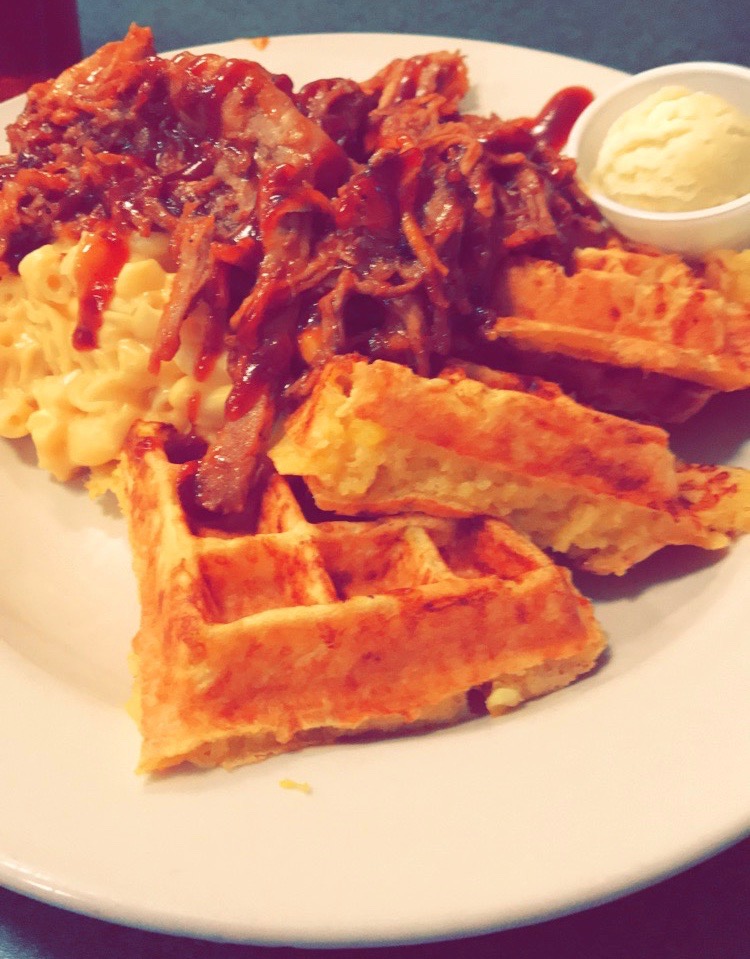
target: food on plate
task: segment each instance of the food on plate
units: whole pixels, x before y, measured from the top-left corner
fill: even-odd
[[[495,515],[529,536],[539,546],[565,554],[589,572],[621,574],[665,545],[691,545],[720,550],[741,532],[750,532],[750,471],[683,464],[670,452],[666,431],[595,411],[575,402],[553,385],[481,368],[446,368],[438,378],[421,378],[402,365],[342,356],[324,366],[310,398],[290,416],[269,455],[280,474],[303,476],[319,507],[348,515],[416,511],[445,516]]]
[[[571,272],[579,249],[620,249],[621,243],[576,183],[574,163],[555,149],[562,136],[555,112],[567,99],[557,96],[534,118],[505,119],[458,113],[458,105],[468,86],[466,66],[459,54],[439,53],[392,62],[370,80],[320,79],[295,90],[289,77],[272,75],[253,62],[185,53],[171,59],[155,56],[150,30],[133,26],[123,41],[108,45],[55,80],[32,88],[26,108],[8,132],[13,152],[0,165],[0,257],[11,274],[28,252],[88,232],[98,249],[95,267],[76,277],[78,320],[72,333],[78,355],[96,351],[110,274],[134,238],[168,237],[172,278],[154,339],[148,372],[164,377],[189,338],[196,359],[195,380],[221,379],[225,368],[231,382],[224,420],[212,433],[195,484],[196,506],[222,517],[243,513],[275,418],[300,374],[334,354],[351,351],[407,363],[425,376],[435,372],[449,355],[485,362],[492,336],[499,362],[567,381],[585,400],[624,412],[642,412],[645,395],[653,418],[680,419],[695,411],[715,387],[657,372],[600,337],[595,361],[573,333],[540,353],[528,341],[541,332],[523,317],[504,316],[502,276]],[[683,325],[662,326],[665,354],[682,352]],[[716,300],[714,342],[734,321]],[[196,430],[205,432],[196,410],[191,408]],[[598,388],[602,375],[618,389]],[[122,408],[120,438],[128,416]]]
[[[196,376],[201,323],[205,321],[205,306],[195,310],[184,327],[179,350],[156,371],[149,367],[157,329],[170,295],[174,274],[164,268],[166,242],[158,236],[130,238],[127,256],[113,283],[112,294],[102,312],[102,323],[95,347],[85,350],[75,348],[72,335],[79,321],[78,281],[98,240],[86,233],[76,244],[49,243],[27,254],[20,263],[18,273],[0,279],[0,435],[13,438],[30,434],[36,449],[39,465],[60,480],[68,479],[83,468],[101,472],[101,482],[119,457],[128,429],[139,419],[169,422],[184,433],[192,429],[207,437],[215,435],[223,419],[229,380],[224,359],[215,363],[207,376]]]
[[[171,60],[155,56],[150,31],[134,26],[123,41],[108,45],[52,82],[32,87],[25,110],[7,131],[12,152],[0,165],[0,258],[11,272],[31,250],[86,231],[115,238],[109,252],[130,235],[167,234],[176,275],[155,336],[150,368],[157,371],[178,353],[184,325],[201,309],[207,317],[199,347],[202,374],[224,348],[231,384],[225,420],[201,462],[194,488],[198,507],[222,517],[243,512],[272,426],[287,387],[307,368],[347,346],[408,363],[427,375],[451,352],[457,329],[472,344],[491,308],[498,273],[508,256],[536,252],[566,263],[576,245],[604,245],[613,234],[575,180],[575,164],[555,149],[560,127],[544,107],[537,118],[502,119],[458,113],[458,104],[468,88],[467,69],[460,54],[442,52],[394,62],[361,84],[347,79],[316,80],[295,91],[289,77],[273,75],[255,62],[183,53]],[[82,350],[95,347],[102,319],[95,271],[79,284],[79,299],[91,305],[74,332]],[[111,256],[103,256],[102,270],[112,271]]]
[[[691,90],[681,85],[668,85],[651,94],[622,114],[610,127],[600,149],[589,185],[613,200],[640,209],[665,212],[689,212],[723,204],[750,193],[750,118],[723,98],[708,92]]]
[[[519,258],[502,271],[497,317],[484,333],[495,346],[494,360],[503,366],[552,378],[581,399],[599,408],[663,422],[681,422],[691,417],[716,391],[731,391],[750,387],[750,294],[740,292],[740,284],[750,285],[750,262],[746,255],[727,251],[713,254],[702,264],[692,266],[676,255],[611,247],[604,249],[580,248],[574,252],[573,269],[566,271],[557,263],[530,257]]]
[[[229,537],[199,529],[181,502],[181,486],[198,463],[168,426],[144,423],[135,427],[127,441],[121,466],[122,504],[128,520],[142,607],[142,622],[134,643],[136,676],[134,710],[143,736],[141,770],[158,771],[186,761],[205,766],[251,763],[273,754],[368,732],[397,732],[452,723],[482,711],[498,712],[567,684],[593,668],[605,644],[589,603],[573,586],[569,574],[504,523],[490,519],[451,520],[416,514],[351,522],[337,519],[309,522],[286,480],[271,474],[263,491],[256,533]]]
[[[149,29],[133,26],[126,37],[31,91],[22,114],[7,128],[11,153],[0,160],[0,435],[32,435],[42,465],[60,479],[92,470],[94,492],[114,488],[127,520],[143,615],[134,646],[134,711],[143,735],[142,770],[155,772],[178,764],[231,765],[338,738],[443,725],[482,710],[494,714],[572,682],[596,666],[605,644],[588,602],[527,533],[597,572],[619,572],[667,542],[684,542],[716,549],[747,528],[747,482],[742,470],[678,465],[661,430],[586,409],[552,384],[510,373],[522,361],[581,364],[591,378],[608,371],[598,397],[604,409],[641,389],[631,375],[649,380],[649,419],[686,417],[714,391],[746,386],[747,263],[722,252],[699,265],[638,248],[618,236],[576,181],[575,162],[559,153],[567,128],[587,99],[579,88],[560,92],[532,118],[481,117],[460,111],[469,76],[460,53],[440,52],[393,61],[368,80],[319,79],[302,87],[250,60],[186,53],[159,58]],[[320,512],[303,481],[281,477],[268,456],[285,472],[309,475],[307,460],[345,454],[362,474],[330,491],[310,478],[316,497],[334,495],[343,515]],[[330,415],[347,376],[370,378],[364,392],[401,424],[394,434],[366,416]],[[422,464],[425,487],[371,500],[362,480],[368,470],[403,478],[408,445]],[[486,478],[465,473],[478,438],[499,455]],[[441,446],[412,429],[445,430],[452,419],[462,433]],[[319,412],[324,445],[295,446]],[[519,440],[507,457],[502,434],[488,437],[492,421]],[[572,315],[553,314],[549,301],[568,297]],[[517,493],[510,526],[498,519]]]

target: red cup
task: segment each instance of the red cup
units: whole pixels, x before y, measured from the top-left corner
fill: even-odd
[[[82,54],[78,14],[76,0],[0,0],[0,100],[22,93],[34,83],[54,77],[67,67],[81,59]]]

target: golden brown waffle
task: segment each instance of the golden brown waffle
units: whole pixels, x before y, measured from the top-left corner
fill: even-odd
[[[520,259],[503,271],[497,320],[486,336],[521,372],[531,372],[560,382],[594,405],[664,421],[681,421],[697,410],[714,391],[732,391],[750,386],[750,308],[711,276],[710,262],[707,279],[674,254],[635,252],[613,247],[601,250],[588,248],[576,250],[573,271],[568,275],[557,263],[531,258]]]
[[[501,518],[531,537],[538,546],[566,554],[591,572],[619,574],[665,545],[691,545],[709,549],[724,548],[736,534],[750,530],[750,473],[742,469],[683,465],[672,455],[665,430],[632,422],[582,406],[550,384],[468,366],[434,379],[421,378],[402,365],[347,356],[335,359],[323,369],[310,397],[288,420],[270,455],[279,473],[304,477],[319,507],[345,514],[419,512],[447,516],[489,515]]]
[[[138,423],[129,436],[121,466],[119,495],[128,521],[142,608],[141,626],[134,643],[136,713],[143,736],[140,770],[156,772],[186,761],[205,766],[238,764],[368,731],[391,732],[438,725],[466,718],[479,703],[493,713],[568,684],[594,666],[605,645],[589,604],[572,586],[570,576],[502,522],[484,519],[460,521],[413,515],[366,521],[308,521],[286,482],[273,475],[263,497],[256,534],[221,535],[195,530],[181,503],[180,486],[191,466],[171,462],[165,450],[168,427]]]

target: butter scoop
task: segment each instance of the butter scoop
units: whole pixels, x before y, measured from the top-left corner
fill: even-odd
[[[686,212],[719,206],[750,193],[750,118],[721,96],[673,84],[660,88],[620,115],[612,124],[602,142],[588,185],[621,204],[644,210],[668,212]]]

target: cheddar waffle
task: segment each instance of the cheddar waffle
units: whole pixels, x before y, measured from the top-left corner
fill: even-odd
[[[490,515],[506,520],[541,547],[564,553],[584,568],[597,573],[620,573],[665,545],[683,545],[714,549],[724,548],[736,534],[750,530],[750,474],[745,470],[680,464],[670,450],[666,431],[582,407],[552,384],[466,365],[433,379],[421,378],[402,365],[347,356],[328,362],[307,401],[290,417],[270,455],[279,473],[304,477],[319,507],[351,515],[415,510],[442,516]]]
[[[359,522],[336,519],[308,520],[286,481],[273,474],[264,490],[256,532],[228,536],[197,527],[182,505],[181,486],[193,465],[170,461],[168,426],[137,423],[128,438],[120,468],[120,498],[128,521],[142,608],[141,626],[134,643],[136,686],[134,709],[143,734],[141,770],[157,772],[185,761],[204,766],[233,765],[365,732],[390,732],[433,726],[466,718],[478,705],[492,713],[566,685],[594,666],[605,645],[589,604],[573,587],[569,575],[505,524],[496,520],[451,520],[412,514]]]
[[[716,391],[732,391],[750,386],[750,306],[731,295],[727,284],[713,279],[722,263],[708,263],[706,278],[674,254],[635,252],[612,246],[606,249],[576,249],[570,275],[558,263],[528,257],[516,259],[503,273],[496,320],[487,332],[488,339],[522,372],[532,372],[558,381],[595,406],[667,422],[684,420],[693,413]]]

